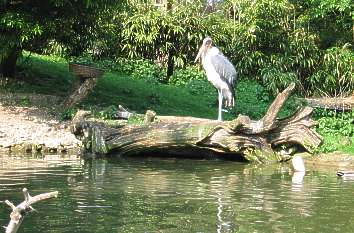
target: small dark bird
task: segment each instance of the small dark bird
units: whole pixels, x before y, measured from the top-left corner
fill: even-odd
[[[350,177],[354,178],[354,171],[338,171],[337,174],[338,177]]]

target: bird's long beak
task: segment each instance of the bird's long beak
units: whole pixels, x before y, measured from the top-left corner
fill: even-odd
[[[203,44],[200,48],[196,58],[195,59],[194,63],[195,62],[196,64],[201,57],[205,49],[205,47]]]

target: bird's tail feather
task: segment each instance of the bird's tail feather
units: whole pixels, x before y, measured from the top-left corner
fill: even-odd
[[[225,105],[230,108],[233,107],[234,107],[235,103],[235,91],[233,85],[229,85],[229,86],[228,90],[225,90],[225,88],[222,92],[222,96],[223,94],[224,99],[226,99]]]

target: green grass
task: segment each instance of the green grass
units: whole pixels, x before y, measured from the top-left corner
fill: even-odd
[[[22,93],[28,93],[45,94],[58,96],[63,97],[67,95],[71,91],[72,85],[74,81],[74,76],[68,72],[68,65],[66,61],[62,58],[51,56],[42,56],[34,54],[25,53],[23,58],[19,62],[19,73],[17,78],[18,82],[12,83],[10,82],[7,86],[8,91],[12,91]]]
[[[339,151],[353,155],[354,155],[354,137],[352,136],[350,137],[341,135],[337,135],[325,134],[321,133],[321,134],[324,138],[324,142],[322,146],[319,148],[319,152],[323,153],[327,153],[335,151]]]
[[[184,87],[178,87],[171,85],[167,85],[140,79],[134,79],[128,75],[112,72],[108,72],[99,79],[96,87],[90,95],[82,104],[85,108],[96,107],[100,109],[106,108],[112,105],[116,106],[121,105],[139,113],[145,113],[146,110],[151,109],[155,111],[160,115],[167,115],[188,116],[217,119],[217,93],[214,87],[206,80],[203,81],[197,80]],[[25,58],[20,61],[20,68],[19,81],[8,83],[5,88],[8,92],[27,93],[44,94],[57,96],[63,99],[69,95],[72,89],[75,78],[68,70],[68,64],[64,59],[53,56],[45,56],[34,54],[25,54]],[[258,119],[262,117],[266,111],[272,99],[268,95],[262,86],[253,81],[240,81],[237,87],[236,107],[227,113],[223,113],[224,119],[232,119],[240,113],[249,116],[254,119]],[[283,116],[290,114],[294,109],[293,105],[289,104],[282,113]]]
[[[107,72],[99,80],[92,93],[79,107],[98,111],[120,105],[138,113],[144,113],[149,109],[156,111],[158,115],[190,116],[213,119],[217,119],[217,92],[207,80],[194,80],[184,86],[167,85],[143,79],[135,79],[128,75],[114,72]],[[22,93],[44,94],[57,96],[64,99],[71,93],[75,78],[68,70],[68,64],[64,59],[52,56],[44,56],[27,53],[20,63],[20,72],[16,80],[11,80],[5,83],[0,82],[0,91]],[[258,82],[247,80],[239,80],[236,92],[236,107],[223,115],[226,120],[234,119],[239,114],[247,115],[254,119],[260,119],[265,113],[274,98]],[[329,152],[335,150],[354,154],[354,143],[349,143],[354,140],[351,124],[351,116],[346,116],[346,121],[339,120],[338,116],[328,116],[328,114],[317,114],[316,118],[320,123],[318,130],[325,140],[324,144],[318,152]],[[280,117],[284,117],[293,113],[301,103],[291,96],[280,113]]]
[[[106,73],[98,82],[94,91],[83,104],[88,105],[95,105],[103,107],[120,104],[134,111],[142,113],[149,109],[156,111],[160,115],[176,115],[213,118],[215,115],[215,111],[208,106],[208,98],[201,98],[198,96],[191,94],[188,90],[171,86],[147,82],[143,80],[133,80],[128,76],[115,73]]]
[[[338,149],[338,150],[343,152],[346,153],[353,155],[354,155],[354,142],[353,144],[354,137],[352,137],[351,142],[351,144],[349,145],[343,146],[343,147]]]

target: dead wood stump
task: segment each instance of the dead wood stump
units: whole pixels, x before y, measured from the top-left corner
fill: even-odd
[[[4,202],[13,209],[10,215],[10,221],[5,231],[7,233],[16,233],[18,230],[24,218],[25,214],[33,210],[33,209],[32,205],[40,201],[58,196],[58,191],[41,194],[32,197],[26,188],[24,188],[23,191],[24,196],[25,200],[18,205],[16,206],[11,202],[7,200]]]
[[[76,64],[73,63],[69,64],[69,71],[76,75],[77,80],[78,79],[73,92],[62,104],[64,108],[68,108],[71,107],[80,102],[88,96],[91,92],[95,86],[99,77],[100,77],[104,74],[103,70],[88,66],[84,65]]]

